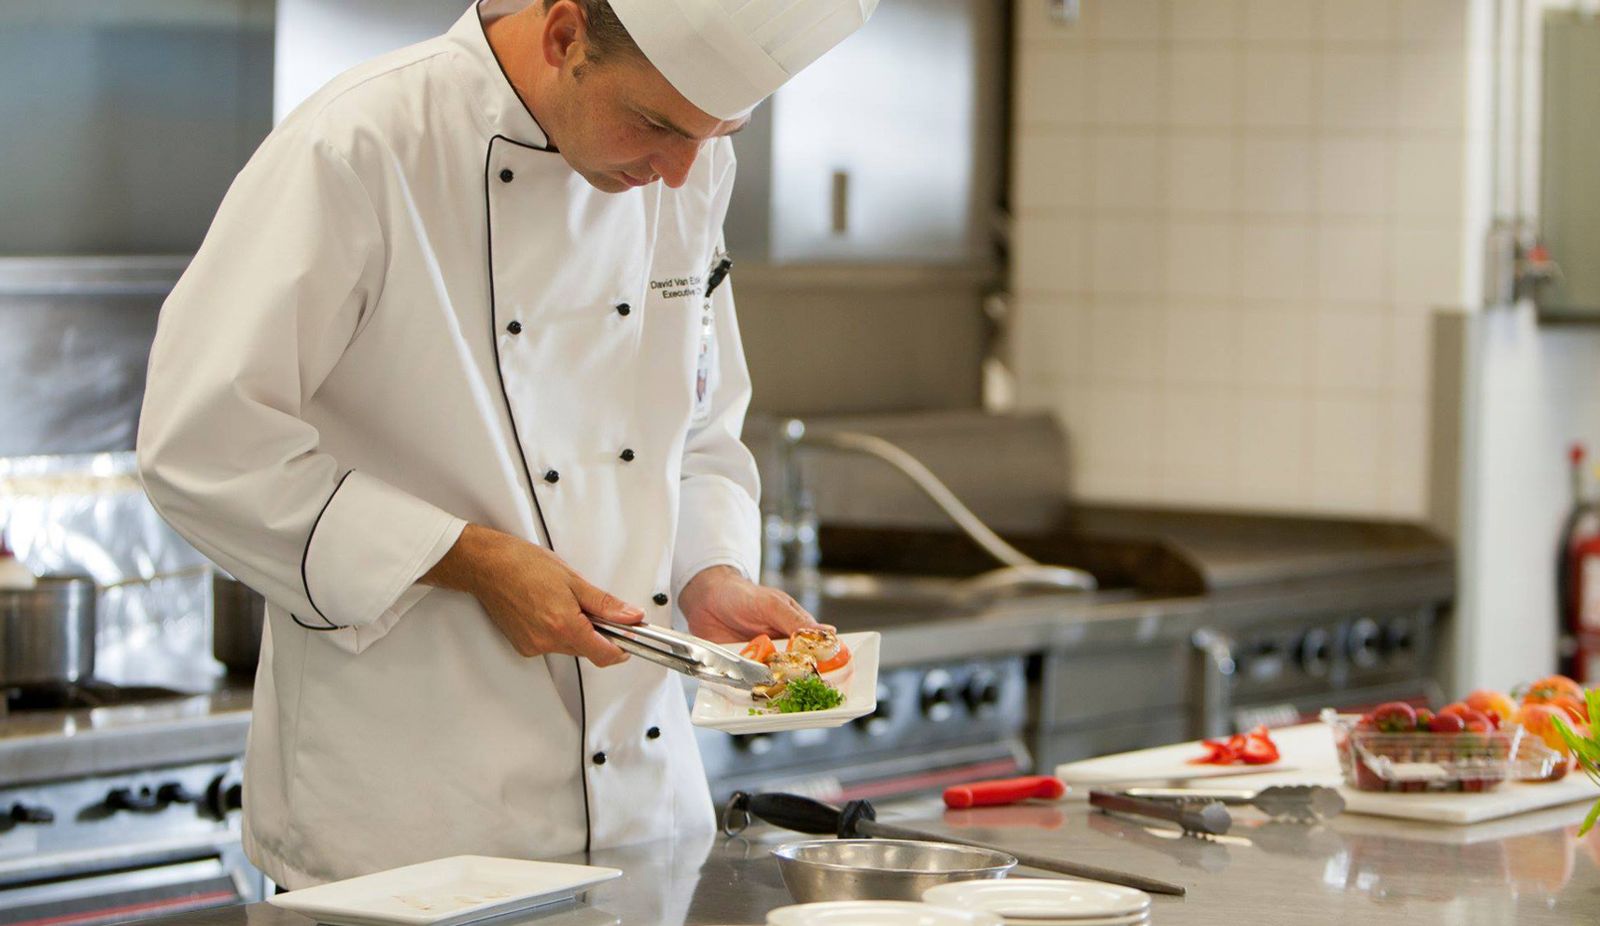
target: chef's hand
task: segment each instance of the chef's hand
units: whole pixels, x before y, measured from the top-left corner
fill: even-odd
[[[679,606],[686,618],[688,630],[697,637],[717,643],[743,642],[765,633],[773,637],[787,637],[796,629],[818,623],[792,597],[778,589],[762,586],[748,580],[736,569],[726,566],[713,566],[695,575],[679,594]]]
[[[469,523],[447,555],[419,581],[425,584],[466,592],[476,597],[496,626],[522,657],[556,654],[581,656],[604,668],[627,660],[627,654],[595,630],[586,614],[622,623],[637,623],[645,617],[643,611],[588,583],[551,551],[514,536]]]

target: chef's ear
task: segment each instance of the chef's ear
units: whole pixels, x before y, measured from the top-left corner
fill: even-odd
[[[541,37],[541,50],[545,60],[552,67],[560,69],[569,65],[578,66],[583,59],[587,23],[582,10],[573,0],[554,0],[546,9]]]

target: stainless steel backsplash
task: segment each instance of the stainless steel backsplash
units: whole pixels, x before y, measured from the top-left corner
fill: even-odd
[[[131,257],[123,258],[0,258],[0,456],[98,453],[133,449],[149,351],[161,303],[188,261],[180,257]]]

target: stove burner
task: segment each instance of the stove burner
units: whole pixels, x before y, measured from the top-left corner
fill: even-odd
[[[76,683],[35,683],[4,689],[4,713],[27,711],[89,709],[171,699],[185,697],[184,693],[165,688],[149,686],[120,686],[98,680],[82,680]]]

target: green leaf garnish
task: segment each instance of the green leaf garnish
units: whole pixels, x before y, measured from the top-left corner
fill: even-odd
[[[844,700],[844,694],[817,676],[808,676],[789,682],[780,696],[769,703],[770,708],[780,713],[792,713],[824,710],[838,707]]]

